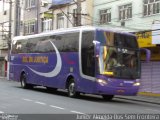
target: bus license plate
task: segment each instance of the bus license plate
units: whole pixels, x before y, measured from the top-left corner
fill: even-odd
[[[124,90],[117,90],[118,93],[124,93],[126,91]]]

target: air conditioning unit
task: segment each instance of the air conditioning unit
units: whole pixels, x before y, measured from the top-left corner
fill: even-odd
[[[47,6],[48,2],[44,1],[46,0],[41,0],[41,2],[40,6],[43,7]]]

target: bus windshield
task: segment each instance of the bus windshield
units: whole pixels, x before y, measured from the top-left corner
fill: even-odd
[[[103,32],[103,34],[102,33],[98,33],[101,34],[101,38],[99,41],[101,41],[99,56],[99,70],[100,74],[113,76],[113,77],[125,79],[135,79],[140,78],[140,66],[139,53],[138,46],[136,40],[137,39],[133,36],[129,36],[129,35],[107,32]],[[103,38],[102,36],[103,35]]]

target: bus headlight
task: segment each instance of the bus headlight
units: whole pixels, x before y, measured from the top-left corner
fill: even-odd
[[[141,85],[140,82],[137,82],[132,85],[134,86],[140,86]]]
[[[107,85],[107,81],[102,79],[97,79],[97,82],[102,86],[103,86]]]

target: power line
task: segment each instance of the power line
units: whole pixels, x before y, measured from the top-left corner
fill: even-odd
[[[66,17],[70,22],[72,24],[73,26],[73,24],[68,15],[60,8],[59,8],[61,11]]]

